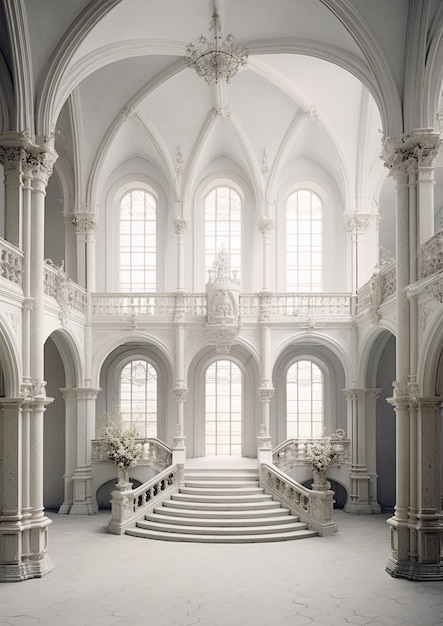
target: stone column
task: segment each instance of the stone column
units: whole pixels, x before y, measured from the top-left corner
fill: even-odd
[[[23,196],[22,192],[23,188],[22,171],[21,165],[25,155],[25,151],[23,147],[19,146],[0,146],[0,162],[3,166],[4,172],[5,196],[5,239],[19,249],[23,249]]]
[[[188,224],[187,220],[181,217],[176,217],[173,222],[174,228],[175,233],[177,237],[177,292],[184,292],[184,275],[185,271],[184,248],[184,235]]]
[[[187,398],[188,392],[185,382],[185,330],[184,326],[185,318],[185,297],[182,292],[177,291],[175,297],[174,325],[175,327],[175,356],[174,365],[175,369],[174,376],[175,378],[173,391],[173,395],[176,402],[177,412],[174,441],[173,444],[173,463],[184,463],[186,454],[184,428],[184,404]]]
[[[7,582],[21,581],[27,578],[26,556],[24,555],[23,538],[25,533],[29,534],[28,524],[23,525],[22,483],[23,479],[22,440],[22,422],[21,410],[22,398],[0,398],[0,457],[2,461],[2,473],[0,477],[0,582]]]
[[[76,466],[72,478],[73,502],[69,512],[71,514],[93,514],[97,512],[95,496],[92,492],[92,468],[91,464],[92,444],[91,442],[95,435],[95,403],[97,396],[98,390],[91,388],[77,388],[73,390],[75,392],[77,401],[76,448]]]
[[[262,291],[259,295],[259,320],[261,339],[261,377],[260,386],[258,390],[259,396],[262,403],[262,420],[258,437],[259,459],[263,458],[263,454],[271,454],[270,458],[272,461],[272,441],[270,431],[270,403],[274,393],[274,388],[272,384],[271,363],[271,334],[270,317],[271,293]],[[263,460],[260,462],[272,462]]]
[[[419,546],[423,544],[422,529],[416,522],[418,511],[419,491],[430,489],[429,476],[425,473],[416,474],[422,458],[414,443],[417,432],[418,409],[416,399],[420,394],[416,380],[416,369],[418,326],[415,301],[409,302],[406,289],[416,277],[416,261],[419,242],[430,233],[429,202],[433,206],[429,196],[429,187],[425,186],[421,192],[423,182],[421,172],[425,171],[428,178],[440,145],[440,135],[427,129],[418,129],[400,137],[388,138],[385,142],[382,157],[393,175],[396,185],[396,376],[393,397],[390,401],[396,413],[397,438],[396,442],[397,464],[396,480],[397,486],[397,499],[394,516],[388,521],[391,529],[391,555],[386,568],[389,575],[414,579],[427,579],[429,571],[433,568],[433,577],[443,579],[441,560],[418,564],[416,555]],[[432,457],[440,441],[429,441],[428,454]]]
[[[352,388],[344,391],[348,401],[348,423],[350,427],[351,449],[350,492],[345,508],[346,512],[362,514],[370,514],[373,512],[369,500],[369,491],[370,477],[366,465],[366,443],[367,439],[366,424],[366,397],[368,390]]]
[[[363,282],[367,282],[364,279],[360,280],[359,258],[360,254],[359,249],[359,237],[365,233],[366,233],[369,227],[369,216],[355,213],[345,215],[345,221],[346,229],[351,239],[351,293],[355,295],[359,287]],[[366,279],[370,279],[369,275]]]
[[[68,514],[74,501],[73,488],[73,482],[72,477],[75,471],[76,465],[77,435],[77,426],[76,422],[77,412],[77,394],[75,389],[63,388],[59,390],[62,392],[65,403],[66,426],[65,431],[65,461],[64,484],[64,500],[58,511],[59,514]]]
[[[271,218],[263,217],[258,220],[258,227],[260,232],[262,236],[263,246],[263,284],[262,291],[266,292],[270,291],[270,233],[273,228],[274,224],[273,220]]]

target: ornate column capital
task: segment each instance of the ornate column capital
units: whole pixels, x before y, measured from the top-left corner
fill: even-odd
[[[440,134],[435,132],[431,129],[418,129],[401,136],[387,138],[384,142],[381,157],[384,162],[386,167],[391,170],[394,177],[403,176],[415,172],[420,168],[425,167],[432,167],[434,160],[438,153],[441,142]]]
[[[22,163],[23,165],[23,176],[42,182],[46,186],[53,171],[53,167],[58,155],[54,150],[41,151],[35,150],[26,150]]]
[[[188,220],[182,217],[177,217],[173,218],[173,225],[175,234],[179,237],[183,237],[187,228],[188,224]]]
[[[258,388],[258,391],[260,399],[262,403],[270,403],[275,391],[274,387],[273,386],[269,384],[265,384]]]
[[[347,233],[359,235],[367,231],[369,227],[369,219],[368,215],[356,213],[345,213],[344,218]]]
[[[258,219],[257,224],[258,228],[260,232],[263,237],[269,237],[270,233],[274,226],[274,220],[271,218],[266,217],[262,217]]]
[[[86,234],[91,233],[96,231],[97,225],[97,219],[95,213],[87,211],[89,212],[75,213],[72,219],[72,224],[74,225],[75,233],[78,234]]]
[[[0,162],[3,166],[5,174],[10,174],[15,173],[20,174],[22,167],[23,160],[24,162],[26,152],[24,148],[19,146],[4,146],[0,145]]]
[[[179,384],[173,388],[172,391],[174,399],[178,402],[184,402],[186,401],[188,396],[189,390],[187,387],[182,384]]]

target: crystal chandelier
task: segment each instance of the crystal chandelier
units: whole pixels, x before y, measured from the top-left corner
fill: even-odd
[[[223,40],[221,21],[219,16],[215,7],[214,8],[210,28],[212,32],[212,39],[209,39],[202,35],[197,39],[196,44],[187,44],[186,51],[188,65],[193,66],[199,76],[203,77],[208,84],[222,80],[229,84],[231,78],[236,74],[240,67],[246,64],[248,56],[248,51],[242,46],[237,45],[232,34],[228,34]]]

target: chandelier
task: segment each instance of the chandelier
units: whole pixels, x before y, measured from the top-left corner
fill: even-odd
[[[221,21],[215,6],[209,30],[212,31],[212,38],[209,39],[202,35],[197,39],[195,44],[187,44],[186,49],[187,61],[188,65],[193,66],[199,76],[203,77],[208,84],[222,80],[229,84],[231,78],[236,74],[240,67],[245,65],[248,57],[248,53],[247,49],[236,44],[235,39],[231,33],[223,40]]]

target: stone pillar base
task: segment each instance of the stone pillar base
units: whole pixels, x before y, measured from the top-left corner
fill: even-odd
[[[359,502],[357,501],[355,502],[346,503],[344,507],[344,511],[351,514],[370,515],[374,513],[373,509],[370,503],[364,502]]]
[[[425,564],[416,562],[404,561],[398,561],[391,557],[386,566],[386,572],[391,576],[395,578],[403,578],[414,581],[439,581],[443,580],[443,565],[433,564]]]
[[[95,504],[91,502],[74,502],[70,508],[69,513],[71,515],[93,515],[97,513],[97,508]]]
[[[65,503],[65,502],[59,507],[58,514],[69,514],[70,510],[72,506],[72,502],[70,503]]]

